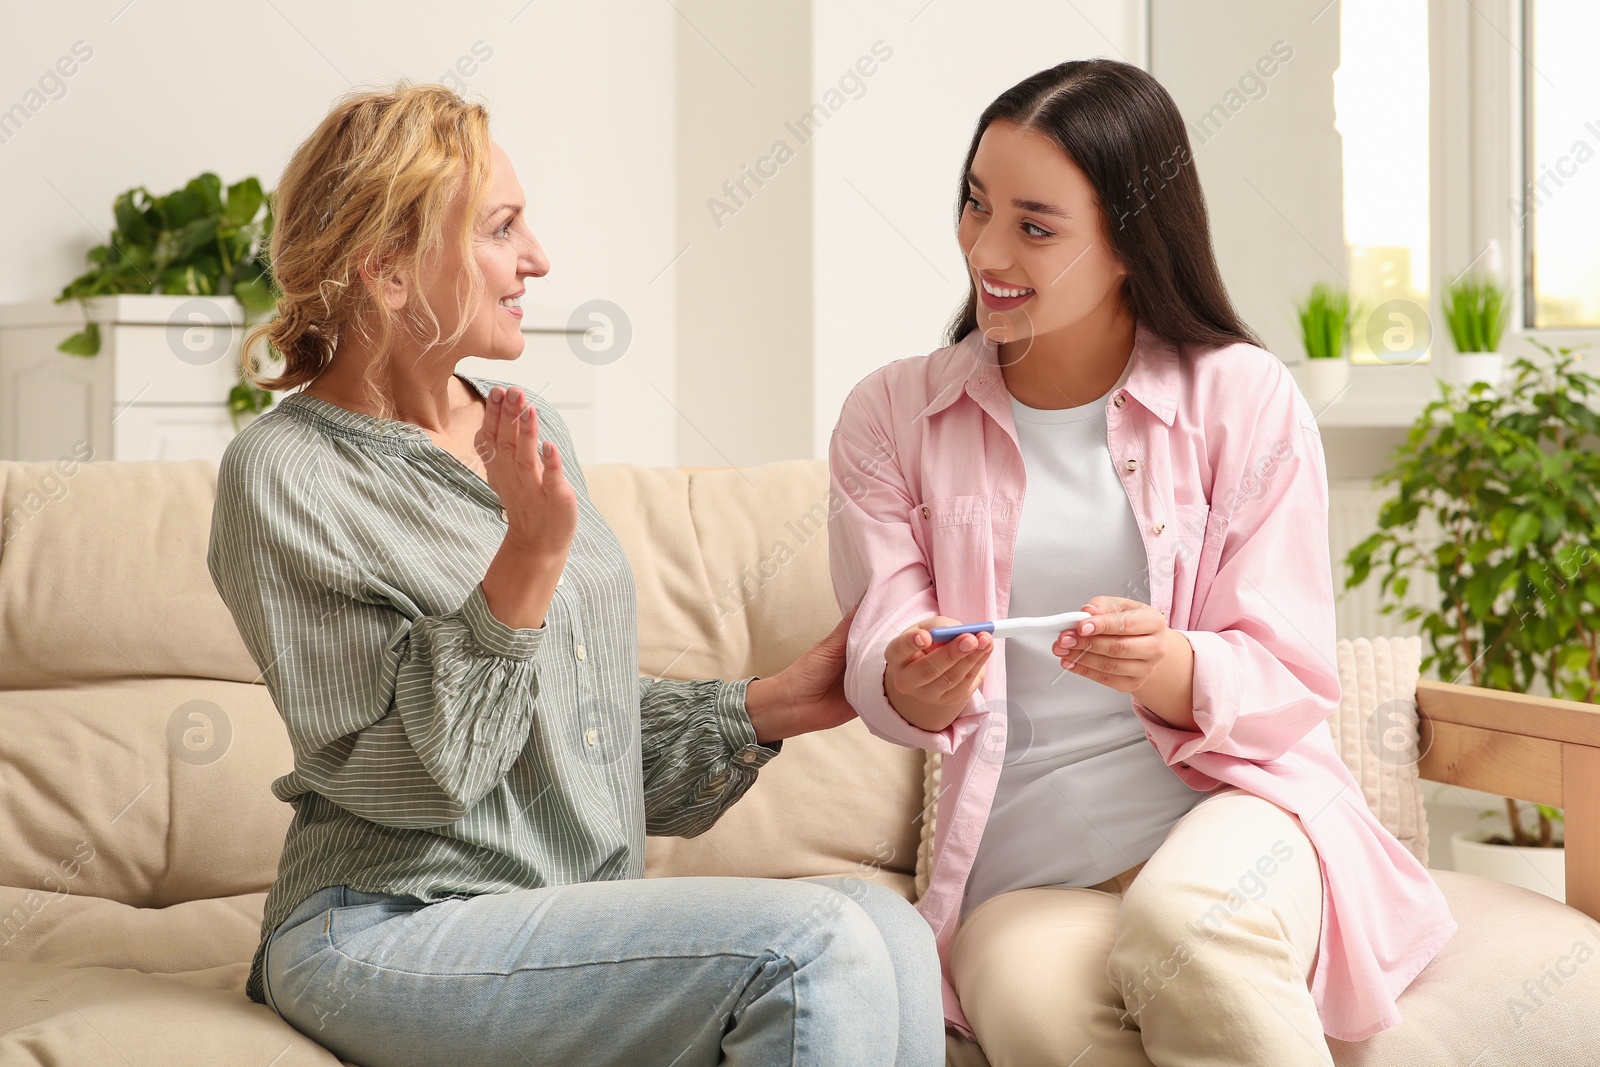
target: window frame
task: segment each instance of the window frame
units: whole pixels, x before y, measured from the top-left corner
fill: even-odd
[[[1477,0],[1467,5],[1455,0],[1429,0],[1431,89],[1430,176],[1433,196],[1430,209],[1431,243],[1435,266],[1455,271],[1482,258],[1492,242],[1499,242],[1501,264],[1511,291],[1511,312],[1501,350],[1509,357],[1540,354],[1529,342],[1535,340],[1550,346],[1587,345],[1600,358],[1600,328],[1533,328],[1526,325],[1532,280],[1526,228],[1517,226],[1512,203],[1521,198],[1533,145],[1526,120],[1527,78],[1535,74],[1525,58],[1535,6],[1527,0]],[[1430,312],[1435,321],[1434,363],[1442,367],[1455,353],[1442,318],[1437,291]],[[1433,287],[1439,288],[1444,275],[1437,269]]]

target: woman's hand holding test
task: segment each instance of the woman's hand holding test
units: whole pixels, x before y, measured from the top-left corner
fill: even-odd
[[[928,631],[935,627],[959,625],[958,620],[938,615],[921,621],[894,638],[886,648],[885,694],[893,708],[910,724],[925,730],[939,731],[954,721],[982,681],[986,664],[995,646],[989,633],[965,634],[945,643],[935,642]]]
[[[1193,648],[1181,632],[1169,629],[1165,616],[1151,606],[1122,597],[1098,596],[1083,607],[1094,617],[1081,623],[1076,631],[1063,631],[1053,647],[1064,668],[1081,677],[1139,697],[1140,702],[1176,728],[1196,729],[1192,705]]]

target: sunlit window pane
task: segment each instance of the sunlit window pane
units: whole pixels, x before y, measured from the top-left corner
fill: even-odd
[[[1600,68],[1593,53],[1600,40],[1600,5],[1593,0],[1529,0],[1527,55],[1530,64],[1524,77],[1528,132],[1523,196],[1509,205],[1525,232],[1528,291],[1526,325],[1537,328],[1600,327],[1600,157]]]
[[[1427,4],[1381,0],[1341,0],[1340,65],[1334,76],[1335,123],[1343,142],[1344,225],[1351,296],[1360,311],[1352,335],[1353,362],[1415,364],[1428,359],[1430,279],[1429,242],[1429,84]]]

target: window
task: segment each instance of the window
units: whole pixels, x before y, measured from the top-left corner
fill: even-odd
[[[1430,299],[1430,93],[1428,5],[1387,0],[1342,0],[1340,7],[1340,64],[1334,76],[1335,125],[1342,137],[1344,220],[1350,294],[1358,313],[1352,333],[1352,363],[1410,364],[1427,361],[1430,339],[1428,310]]]
[[[1600,40],[1600,6],[1593,0],[1525,0],[1523,30],[1523,185],[1508,206],[1521,236],[1524,268],[1523,325],[1534,330],[1600,327],[1600,67],[1594,62],[1593,49]]]

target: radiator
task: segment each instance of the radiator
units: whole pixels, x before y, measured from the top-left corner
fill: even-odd
[[[1337,637],[1344,638],[1391,636],[1407,636],[1421,633],[1420,620],[1405,621],[1397,614],[1380,614],[1379,573],[1376,568],[1365,584],[1348,590],[1342,589],[1349,570],[1344,562],[1350,550],[1377,529],[1377,515],[1380,505],[1393,493],[1392,489],[1373,490],[1368,482],[1360,480],[1330,480],[1329,534],[1331,563],[1336,595]],[[1410,575],[1410,587],[1405,601],[1416,604],[1418,591],[1426,591],[1433,580],[1425,572],[1415,571]]]

